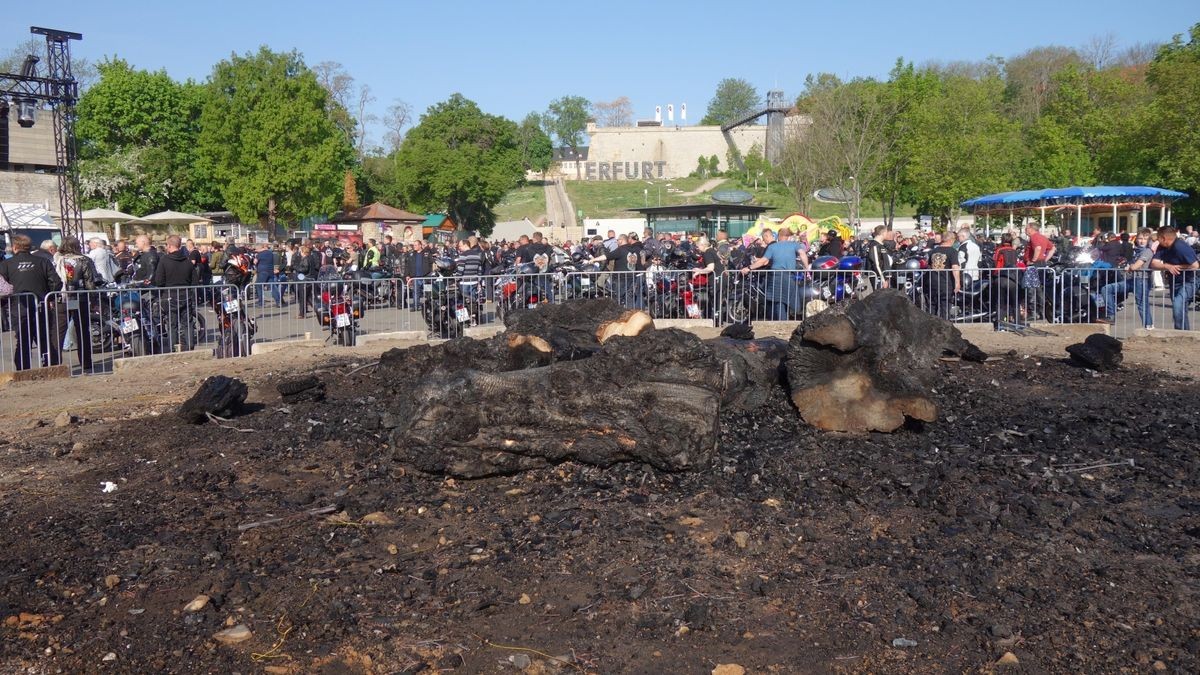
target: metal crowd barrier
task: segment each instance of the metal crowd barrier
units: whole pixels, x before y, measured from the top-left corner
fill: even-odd
[[[59,350],[54,349],[56,342],[51,339],[42,309],[42,299],[29,292],[0,298],[0,372],[22,371],[59,364]]]
[[[1016,329],[1032,323],[1110,323],[1113,336],[1128,337],[1138,330],[1155,327],[1191,330],[1200,324],[1196,279],[1178,283],[1157,272],[1075,267],[1062,268],[962,270],[896,269],[881,277],[868,271],[826,270],[729,270],[720,275],[698,275],[689,270],[654,269],[630,272],[581,271],[409,279],[329,279],[283,280],[251,284],[242,289],[226,284],[176,288],[130,286],[52,293],[41,299],[29,294],[0,298],[0,372],[67,364],[75,375],[108,372],[123,358],[192,350],[212,350],[217,357],[248,356],[252,344],[312,337],[351,347],[364,335],[419,330],[431,338],[457,338],[471,327],[502,323],[514,311],[581,298],[610,298],[625,308],[644,309],[657,319],[703,319],[718,327],[731,323],[775,320],[796,321],[884,286],[898,289],[924,310],[957,323],[985,323],[1001,329]]]
[[[243,292],[248,313],[256,321],[257,331],[252,342],[263,343],[282,340],[322,339],[338,345],[354,346],[362,335],[390,333],[422,329],[420,317],[413,309],[410,292],[403,279],[387,278],[286,279],[248,285]]]
[[[801,321],[806,317],[865,294],[880,286],[881,282],[873,272],[858,270],[777,270],[764,269],[745,272],[738,270],[728,270],[712,282],[714,287],[710,293],[711,314],[717,326],[733,323],[761,321]]]
[[[48,294],[42,301],[42,316],[47,329],[51,364],[62,363],[70,366],[73,374],[111,373],[117,361],[125,358],[199,350],[211,350],[219,358],[245,355],[249,326],[240,311],[240,297],[237,288],[223,283],[199,286],[158,288],[143,286],[116,286],[90,290],[56,292]]]

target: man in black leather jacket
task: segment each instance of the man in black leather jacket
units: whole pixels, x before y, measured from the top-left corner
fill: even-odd
[[[134,258],[135,271],[132,280],[145,284],[150,283],[154,276],[159,259],[159,255],[151,245],[149,235],[138,235],[135,241],[137,252]]]

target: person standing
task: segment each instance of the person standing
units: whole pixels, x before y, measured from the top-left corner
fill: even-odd
[[[942,236],[940,245],[932,250],[928,256],[929,269],[927,287],[935,315],[948,319],[950,318],[950,307],[952,296],[962,290],[962,281],[957,251],[953,247],[956,236],[953,232],[944,232]]]
[[[149,284],[154,275],[155,270],[159,261],[159,254],[153,249],[148,235],[143,234],[136,236],[135,245],[138,251],[133,262],[134,269],[133,276],[134,281],[144,285]]]
[[[180,236],[173,235],[167,238],[164,255],[160,257],[151,282],[156,288],[169,290],[157,291],[161,314],[160,319],[166,341],[162,347],[169,351],[177,344],[183,351],[189,351],[194,347],[195,336],[192,317],[194,309],[196,289],[192,288],[199,284],[199,271],[182,249]]]
[[[269,288],[276,306],[281,308],[287,305],[282,301],[280,285],[275,282],[276,258],[275,253],[264,243],[255,257],[255,285],[259,286],[257,302],[257,307],[263,307],[265,303],[265,295]]]
[[[961,286],[965,289],[969,288],[972,284],[980,278],[980,264],[982,256],[982,251],[975,239],[974,234],[969,227],[964,226],[957,231],[957,255],[962,277]]]
[[[763,240],[766,245],[762,257],[754,258],[750,264],[742,269],[742,274],[762,268],[767,268],[772,271],[768,276],[766,286],[766,296],[771,308],[768,319],[780,321],[787,320],[794,315],[802,314],[803,307],[799,306],[801,301],[797,294],[798,288],[791,272],[797,270],[797,258],[800,246],[799,242],[791,239],[790,228],[781,228],[778,233],[778,240],[770,230],[764,230],[762,234]]]
[[[70,326],[74,325],[74,334],[80,365],[84,373],[92,372],[91,316],[89,291],[95,290],[98,276],[91,258],[82,254],[79,240],[72,236],[68,236],[63,239],[62,245],[54,259],[55,271],[62,280],[61,295],[46,312],[53,322],[50,333],[57,338],[57,345],[64,344]]]
[[[872,239],[867,243],[866,254],[866,269],[876,275],[876,288],[890,288],[890,273],[892,266],[892,258],[885,242],[888,232],[886,225],[877,225],[872,232]]]
[[[295,278],[296,300],[298,307],[298,319],[305,319],[305,313],[312,302],[313,281],[315,281],[320,267],[320,259],[309,244],[303,244],[298,253],[292,258],[292,272]]]
[[[1173,227],[1167,226],[1158,229],[1159,246],[1151,261],[1151,269],[1163,271],[1172,300],[1173,321],[1175,330],[1190,330],[1189,306],[1196,294],[1198,270],[1200,266],[1196,252],[1181,238]]]
[[[13,357],[16,370],[28,370],[33,366],[32,347],[35,341],[46,354],[47,365],[59,365],[61,342],[52,338],[44,314],[40,309],[40,303],[53,291],[62,288],[62,279],[55,270],[52,261],[31,253],[32,241],[27,235],[14,235],[11,240],[13,255],[0,263],[0,275],[14,288],[10,303],[12,311],[13,328],[17,335]]]
[[[423,278],[429,276],[432,272],[433,256],[431,251],[426,251],[424,242],[417,240],[413,242],[413,251],[408,257],[408,271],[409,277],[406,285],[412,286],[412,304],[413,308],[419,307],[424,285]]]
[[[89,251],[87,255],[91,259],[96,272],[104,283],[110,284],[115,282],[119,272],[118,264],[112,253],[105,246],[103,240],[96,237],[88,240]]]
[[[1041,227],[1036,221],[1031,221],[1024,227],[1028,239],[1024,252],[1024,261],[1026,268],[1021,284],[1028,290],[1026,300],[1031,303],[1028,313],[1030,321],[1041,315],[1048,319],[1046,311],[1046,298],[1044,288],[1046,281],[1044,271],[1055,251],[1055,247],[1051,241],[1041,233]]]
[[[117,276],[118,280],[132,276],[134,263],[134,253],[130,250],[126,241],[122,240],[118,240],[115,244],[113,254],[118,266],[119,272]]]

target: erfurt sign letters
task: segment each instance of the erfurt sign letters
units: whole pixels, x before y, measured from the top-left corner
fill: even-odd
[[[617,180],[663,178],[666,161],[599,162],[589,161],[584,164],[585,180],[599,180],[604,181]]]

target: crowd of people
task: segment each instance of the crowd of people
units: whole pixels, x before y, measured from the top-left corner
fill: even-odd
[[[314,307],[310,284],[294,283],[325,278],[389,279],[397,291],[388,300],[399,308],[418,303],[424,280],[435,274],[455,274],[469,287],[473,277],[524,268],[545,273],[556,258],[597,264],[614,273],[674,269],[717,278],[728,270],[744,274],[759,270],[802,271],[847,255],[860,256],[873,282],[882,287],[893,285],[906,262],[918,257],[933,274],[932,311],[945,315],[952,297],[971,288],[988,268],[1006,270],[993,276],[997,319],[1029,317],[1042,306],[1040,286],[1028,271],[1047,266],[1057,253],[1080,247],[1089,249],[1097,262],[1117,271],[1162,271],[1172,302],[1175,328],[1190,329],[1188,310],[1197,286],[1197,232],[1190,226],[1180,233],[1171,227],[1141,231],[1134,236],[1097,232],[1089,239],[1055,236],[1032,221],[1019,231],[1005,231],[988,238],[966,227],[953,231],[905,235],[880,225],[869,235],[846,241],[834,229],[820,234],[816,242],[785,227],[753,237],[731,237],[719,230],[714,238],[645,231],[595,237],[554,247],[539,232],[513,241],[493,241],[473,235],[458,241],[426,242],[408,228],[399,236],[385,235],[381,241],[291,240],[279,245],[242,245],[233,240],[199,244],[170,235],[159,248],[143,233],[130,242],[63,238],[61,246],[48,239],[35,249],[28,237],[14,236],[11,253],[0,265],[0,296],[5,296],[4,328],[18,333],[14,361],[19,370],[36,364],[30,344],[46,345],[40,357],[44,365],[59,365],[69,325],[73,325],[82,367],[91,369],[86,294],[54,296],[59,291],[90,290],[118,284],[165,288],[196,287],[222,281],[241,287],[258,284],[252,299],[260,307],[269,299],[282,308],[294,301],[299,319]],[[1097,291],[1111,318],[1120,302],[1132,294],[1143,326],[1153,327],[1149,304],[1149,274],[1112,274],[1105,276]],[[772,319],[787,319],[793,310],[784,275],[770,275],[765,287]],[[620,298],[634,281],[630,275],[613,274],[611,291]],[[1033,298],[1026,308],[1014,306],[1017,296]],[[36,321],[42,299],[49,303],[42,311],[49,321]]]

